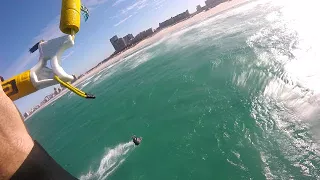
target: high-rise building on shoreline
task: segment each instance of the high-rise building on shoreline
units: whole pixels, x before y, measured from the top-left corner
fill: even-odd
[[[135,36],[134,36],[131,34],[129,34],[122,38],[118,38],[116,35],[111,38],[110,41],[117,52],[119,52],[130,46],[139,42],[143,40],[148,37],[152,36],[154,32],[152,28],[150,28],[146,30],[139,33]]]

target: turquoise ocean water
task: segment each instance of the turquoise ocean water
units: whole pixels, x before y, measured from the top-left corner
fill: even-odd
[[[81,179],[109,179],[114,180],[135,179],[139,180],[192,179],[320,179],[320,122],[320,96],[319,29],[317,17],[320,17],[315,2],[272,1],[258,0],[242,5],[170,34],[159,41],[140,50],[85,80],[78,87],[97,96],[96,100],[85,100],[69,92],[25,122],[32,136],[41,143],[56,160],[73,175]],[[143,137],[142,145],[135,147],[129,138],[135,134]]]

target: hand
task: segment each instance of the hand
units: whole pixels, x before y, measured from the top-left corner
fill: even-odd
[[[21,115],[14,104],[8,96],[3,91],[2,87],[0,87],[0,180],[5,179],[9,179],[18,169],[27,157],[33,147],[34,143],[27,130],[22,119]]]

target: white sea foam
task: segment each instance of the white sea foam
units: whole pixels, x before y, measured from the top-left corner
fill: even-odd
[[[319,28],[314,26],[316,19],[309,20],[318,16],[309,12],[307,14],[303,13],[297,13],[299,2],[285,1],[277,1],[274,6],[267,5],[266,10],[262,11],[265,15],[265,21],[256,22],[251,24],[252,28],[257,28],[261,29],[247,39],[247,43],[253,50],[257,58],[253,59],[249,58],[234,62],[237,66],[242,67],[241,71],[235,72],[232,79],[234,84],[241,88],[251,88],[252,84],[258,84],[259,89],[252,99],[252,106],[251,115],[256,120],[257,126],[261,128],[264,132],[264,138],[269,139],[271,143],[279,144],[283,157],[300,170],[301,173],[306,176],[320,178],[316,173],[318,169],[315,165],[319,162],[320,148],[319,144],[314,139],[320,139],[319,124],[315,123],[320,119],[320,86],[318,82],[320,81],[320,65],[319,61],[320,57],[320,47],[318,42],[319,36]],[[258,141],[261,143],[257,148],[261,150],[260,154],[266,179],[279,179],[292,176],[290,171],[291,167],[284,164],[274,157],[274,152],[264,149],[267,146],[273,146],[273,144],[267,145],[265,140]],[[272,167],[279,163],[282,165],[277,169]],[[303,3],[303,6],[311,6],[307,3]],[[320,15],[318,11],[315,13]],[[263,27],[260,23],[264,23]],[[291,5],[284,5],[287,3]]]
[[[89,172],[84,175],[80,176],[80,180],[91,180],[93,179],[104,180],[122,164],[128,156],[131,151],[135,148],[134,143],[131,141],[126,143],[122,143],[113,148],[107,150],[107,151],[103,156],[100,161],[100,163],[99,167],[95,170],[89,170]]]
[[[95,82],[101,78],[99,77],[103,76],[101,74],[97,76],[96,76],[93,81],[94,82]]]

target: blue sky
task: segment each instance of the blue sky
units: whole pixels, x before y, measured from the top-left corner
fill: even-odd
[[[79,75],[92,67],[110,55],[114,50],[109,41],[113,35],[123,36],[129,33],[135,35],[141,31],[150,27],[154,28],[158,27],[158,23],[163,21],[187,9],[191,12],[195,11],[196,5],[200,4],[204,6],[204,0],[82,0],[82,3],[89,8],[90,16],[86,23],[82,18],[80,30],[76,37],[75,46],[65,52],[62,67],[70,74],[74,74]],[[1,6],[2,14],[0,17],[1,26],[0,31],[0,74],[6,79],[29,69],[36,64],[39,56],[38,52],[32,54],[28,53],[28,49],[35,43],[42,39],[47,40],[63,35],[59,29],[59,24],[61,1],[57,0],[29,0],[21,1],[13,0],[3,1]],[[25,112],[35,105],[39,103],[45,96],[53,91],[53,87],[49,87],[21,99],[15,102],[21,112]]]

